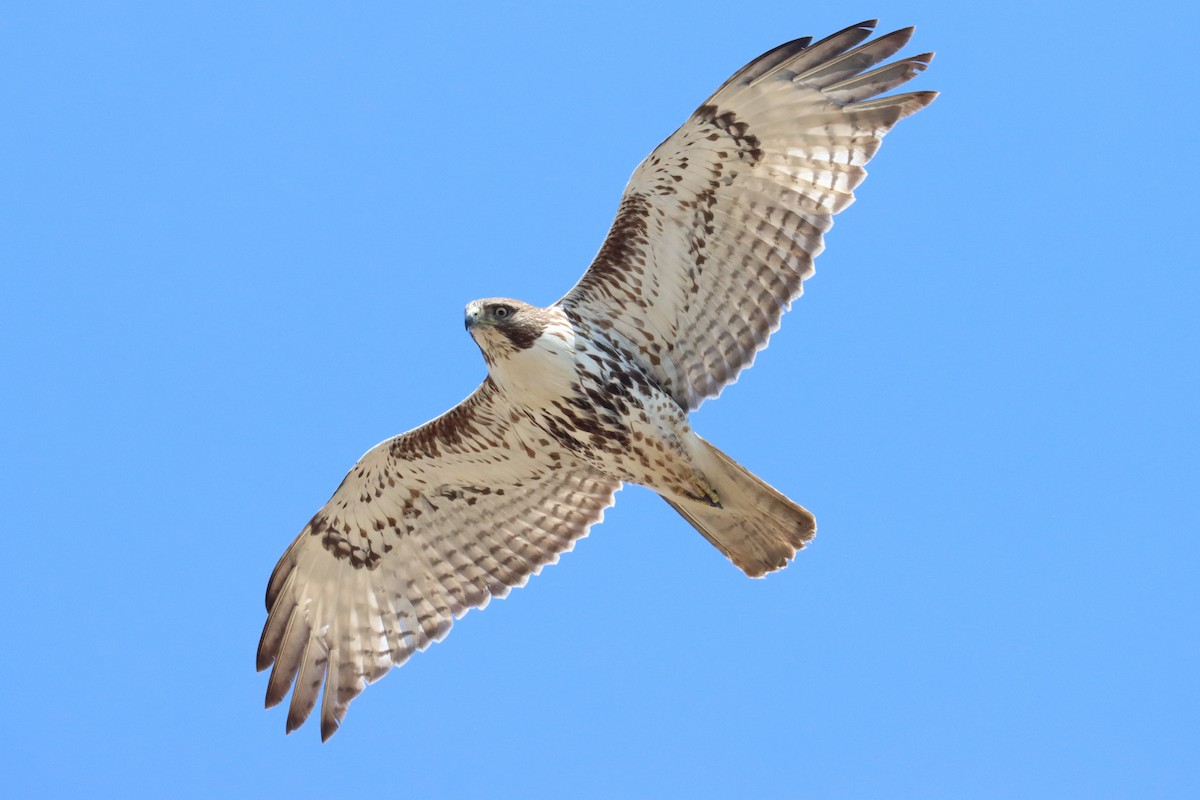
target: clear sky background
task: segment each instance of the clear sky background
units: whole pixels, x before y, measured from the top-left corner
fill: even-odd
[[[431,4],[13,3],[0,16],[0,321],[3,548],[0,764],[6,796],[239,797],[1198,797],[1200,477],[1195,5],[1046,2],[609,3]],[[882,15],[881,31],[916,23],[912,53],[939,51],[915,87],[944,95],[889,136],[854,206],[840,217],[814,279],[752,371],[695,416],[697,430],[817,514],[821,534],[786,572],[749,581],[650,492],[632,487],[572,554],[361,695],[338,736],[322,747],[315,724],[284,737],[284,711],[261,709],[267,679],[253,670],[266,580],[278,556],[366,448],[450,408],[484,377],[484,363],[460,322],[466,301],[499,293],[548,304],[574,283],[600,244],[632,168],[738,66],[781,42]]]

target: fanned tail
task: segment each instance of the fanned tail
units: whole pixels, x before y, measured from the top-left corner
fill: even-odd
[[[721,505],[711,505],[701,500],[662,496],[665,500],[699,532],[749,576],[758,577],[786,566],[790,559],[815,536],[816,526],[814,516],[750,472],[717,448],[696,436],[693,456],[718,496]]]

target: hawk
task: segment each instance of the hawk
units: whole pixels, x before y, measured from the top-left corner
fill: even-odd
[[[896,122],[929,104],[937,95],[927,91],[880,96],[924,70],[932,53],[879,65],[908,43],[911,27],[869,40],[874,21],[854,25],[813,44],[808,37],[780,45],[736,72],[636,169],[624,193],[612,228],[583,277],[560,301],[544,309],[506,298],[476,300],[466,307],[465,326],[483,354],[489,375],[470,396],[442,416],[368,450],[284,553],[269,580],[257,668],[272,667],[265,704],[273,707],[292,691],[286,731],[302,725],[320,699],[322,740],[337,731],[350,702],[370,683],[447,634],[454,620],[523,584],[587,533],[626,482],[655,491],[739,568],[752,577],[782,568],[815,535],[814,517],[692,431],[687,414],[739,376],[777,328],[782,314],[800,294],[835,214],[849,205],[882,138]]]

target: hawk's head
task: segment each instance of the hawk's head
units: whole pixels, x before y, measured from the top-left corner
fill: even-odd
[[[548,311],[517,300],[506,298],[489,298],[468,303],[465,312],[465,326],[483,353],[486,361],[490,364],[505,359],[514,353],[532,347],[544,331],[549,321],[547,317]]]

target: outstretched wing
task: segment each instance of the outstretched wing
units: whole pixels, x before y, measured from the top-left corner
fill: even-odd
[[[612,502],[620,483],[572,460],[554,441],[530,428],[524,429],[490,378],[477,391],[445,415],[375,447],[358,462],[334,494],[282,556],[271,577],[265,598],[269,613],[258,648],[258,670],[274,665],[267,689],[267,707],[280,703],[294,683],[287,723],[288,733],[303,723],[313,709],[324,682],[321,718],[323,740],[334,734],[351,700],[373,681],[447,633],[455,619],[518,586],[573,545]]]
[[[900,30],[858,46],[872,34],[874,21],[853,26],[810,46],[810,39],[795,40],[763,55],[735,74],[636,169],[625,191],[615,222],[595,259],[578,284],[559,302],[584,324],[597,325],[622,340],[682,406],[690,410],[734,380],[778,326],[781,315],[802,290],[835,214],[847,207],[883,137],[897,121],[931,103],[935,92],[918,92],[871,99],[902,84],[925,68],[933,54],[919,55],[871,69],[905,45],[913,29]]]

